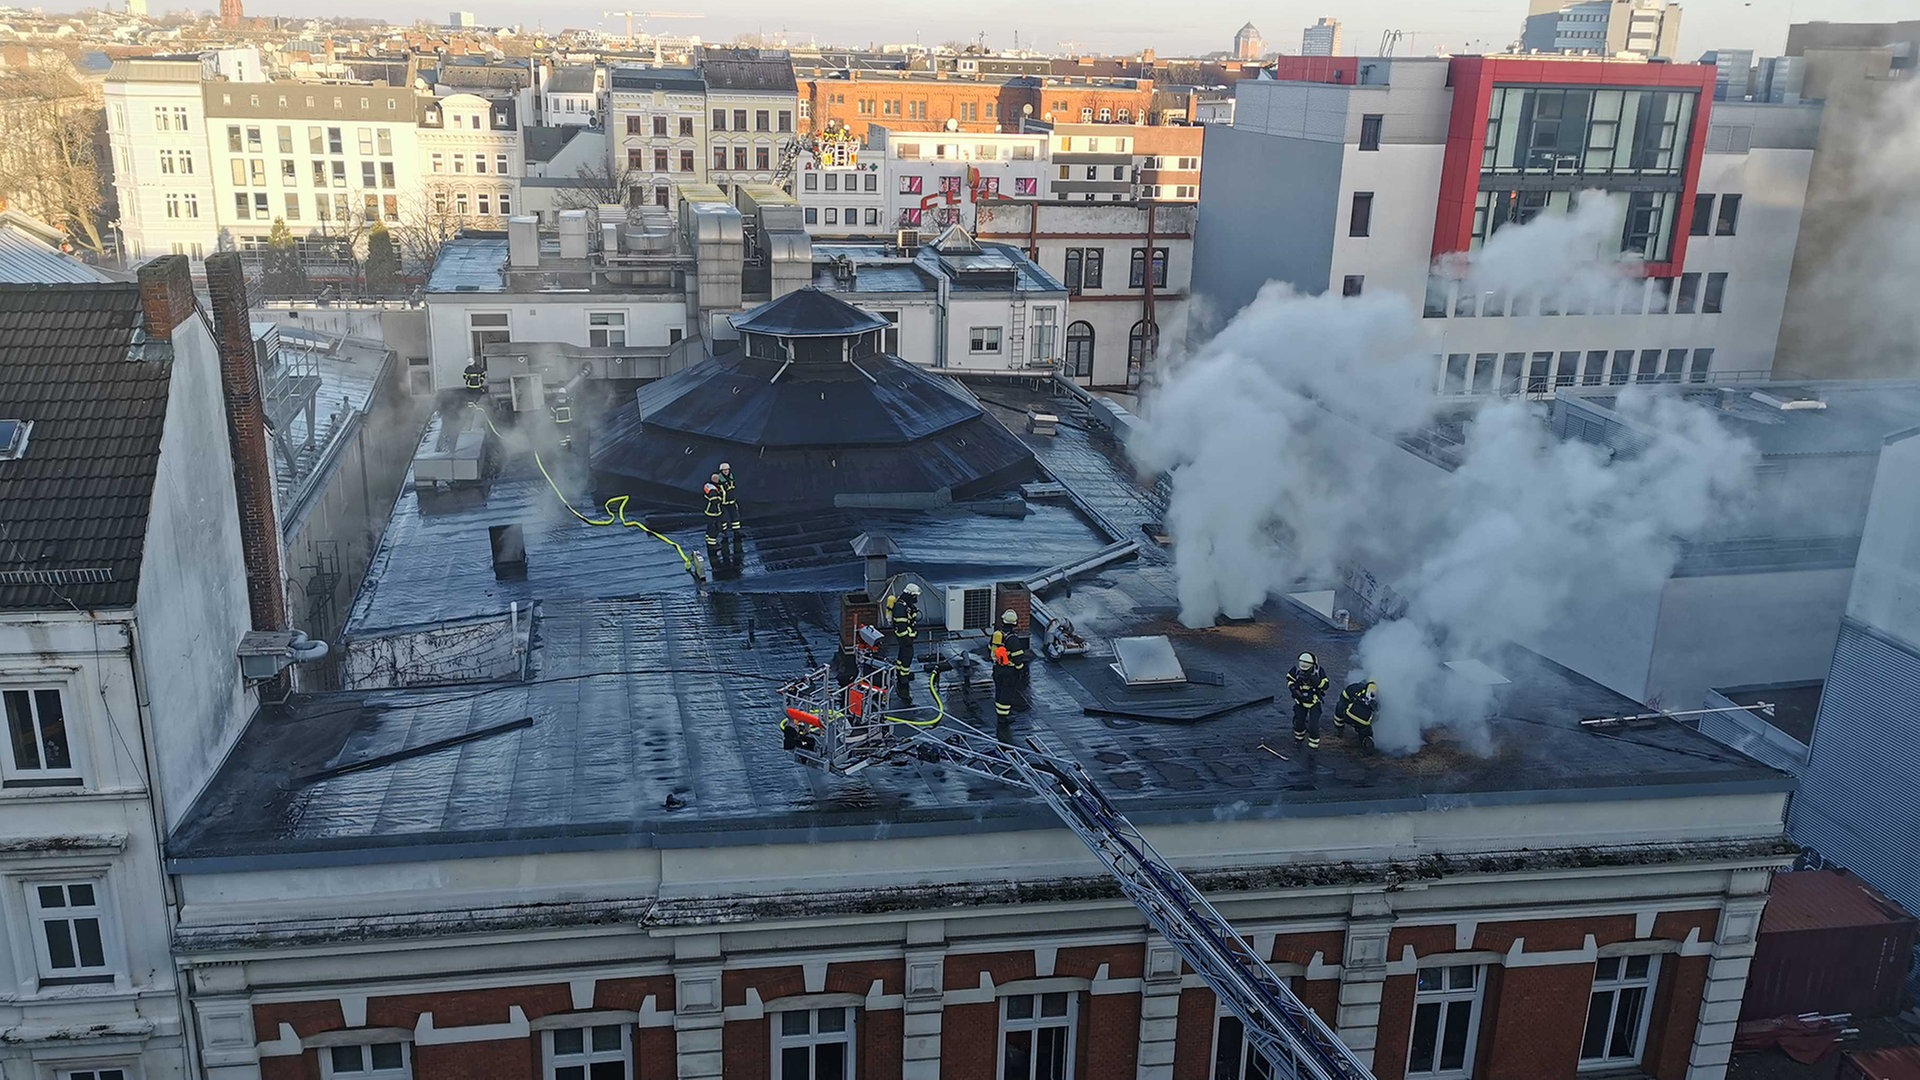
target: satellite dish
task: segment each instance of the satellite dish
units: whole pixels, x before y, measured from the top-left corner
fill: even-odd
[[[950,118],[945,121],[944,130],[951,132],[957,132],[959,129],[959,122],[954,118]]]
[[[1050,111],[1043,114],[1043,120],[1050,123],[1054,120],[1054,114]]]
[[[1029,103],[1024,103],[1021,107],[1023,116],[1031,116],[1033,111],[1033,106]]]

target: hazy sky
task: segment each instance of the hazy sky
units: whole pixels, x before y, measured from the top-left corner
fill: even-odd
[[[702,14],[698,19],[653,20],[647,29],[723,41],[743,32],[786,33],[796,42],[863,44],[867,42],[973,40],[984,31],[989,48],[1011,48],[1017,31],[1020,44],[1060,50],[1067,41],[1078,51],[1126,53],[1150,46],[1165,54],[1189,54],[1229,48],[1234,31],[1249,20],[1261,30],[1270,47],[1297,53],[1302,28],[1324,14],[1343,20],[1345,53],[1377,53],[1384,29],[1403,30],[1400,55],[1499,49],[1517,38],[1526,0],[1371,0],[1341,4],[1328,0],[1283,0],[1259,4],[1243,0],[1181,0],[1171,3],[1136,0],[1061,0],[1041,5],[1013,0],[976,0],[965,4],[912,0],[793,4],[769,0],[738,0],[721,8],[692,0],[659,0],[630,6]],[[1777,54],[1792,20],[1889,21],[1916,15],[1914,0],[1691,0],[1684,5],[1680,53],[1688,60],[1711,48],[1749,48]],[[325,6],[334,15],[444,20],[454,2],[474,12],[479,22],[560,28],[597,26],[623,32],[624,18],[601,16],[617,4],[562,0],[534,4],[515,0],[449,0],[445,7],[384,0],[333,0]],[[246,12],[259,15],[311,13],[315,7],[292,0],[246,0]],[[167,0],[149,0],[153,11],[176,7]],[[51,8],[100,6],[94,3],[50,4]]]

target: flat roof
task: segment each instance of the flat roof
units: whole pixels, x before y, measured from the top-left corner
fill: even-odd
[[[411,489],[400,498],[349,622],[349,638],[538,605],[526,681],[319,694],[262,710],[168,843],[175,870],[200,872],[618,848],[707,846],[949,834],[1059,826],[1045,804],[979,778],[909,759],[838,779],[807,769],[780,748],[778,685],[831,658],[838,641],[838,597],[862,576],[847,541],[862,531],[885,531],[901,549],[894,565],[938,584],[989,584],[1083,557],[1160,519],[1165,506],[1119,462],[1109,439],[1068,418],[1056,437],[1020,436],[1076,501],[1029,500],[1025,517],[1004,517],[1008,503],[922,512],[841,512],[795,531],[753,521],[751,464],[739,471],[747,539],[744,575],[697,587],[668,546],[633,529],[595,528],[572,519],[525,461],[514,462],[480,507],[425,515]],[[1360,635],[1335,629],[1285,600],[1269,604],[1253,623],[1192,631],[1178,625],[1171,555],[1147,542],[1135,560],[1110,566],[1043,598],[1104,648],[1116,637],[1166,634],[1185,669],[1206,677],[1147,705],[1212,718],[1162,724],[1137,718],[1142,704],[1113,682],[1103,654],[1032,665],[1033,709],[1014,729],[1037,733],[1084,765],[1121,808],[1141,824],[1287,817],[1786,789],[1789,779],[1674,722],[1599,733],[1581,728],[1580,718],[1642,711],[1638,705],[1531,653],[1512,648],[1476,658],[1511,679],[1491,724],[1494,752],[1481,758],[1443,737],[1412,757],[1363,756],[1335,738],[1312,758],[1283,744],[1284,761],[1259,748],[1289,727],[1278,674],[1298,650],[1313,649],[1336,678],[1345,675]],[[487,525],[510,522],[526,527],[528,577],[501,583],[491,573]],[[1015,432],[1028,405],[1064,411],[1058,400],[1006,383],[980,393]],[[992,725],[989,695],[951,693],[946,707],[971,723]],[[548,463],[577,506],[593,505],[565,461]],[[660,524],[682,546],[699,547],[697,521]],[[403,751],[470,734],[473,740],[411,756]],[[329,772],[399,752],[401,758],[346,772]],[[980,648],[978,635],[946,647]]]
[[[897,293],[935,291],[938,277],[950,278],[950,292],[1009,292],[1004,274],[1015,276],[1011,289],[1023,292],[1064,292],[1066,287],[1014,245],[979,241],[980,254],[942,254],[930,242],[922,244],[910,258],[885,242],[815,242],[812,249],[815,261],[814,285],[825,291],[856,293],[892,292]],[[852,287],[834,278],[831,262],[837,256],[849,257],[857,269]],[[999,272],[993,279],[985,281],[967,280],[969,271]]]
[[[1808,380],[1674,388],[1636,388],[1636,392],[1672,393],[1713,411],[1727,428],[1751,440],[1763,455],[1877,454],[1888,436],[1920,425],[1920,380]],[[1597,410],[1623,422],[1632,423],[1618,415],[1619,391],[1565,391],[1563,401]],[[1823,408],[1780,408],[1779,402],[1818,402]]]

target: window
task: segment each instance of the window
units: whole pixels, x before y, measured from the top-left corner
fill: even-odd
[[[296,223],[301,218],[299,194],[289,193],[284,196],[285,210],[285,220]]]
[[[498,193],[497,200],[498,211],[499,215],[504,217],[511,216],[512,213],[510,192],[504,190]]]
[[[1469,354],[1463,353],[1447,354],[1441,393],[1451,395],[1462,395],[1467,393]]]
[[[391,156],[393,152],[392,133],[391,129],[383,127],[376,131],[377,153],[382,156]]]
[[[433,173],[441,173],[445,171],[445,161],[443,152],[432,152],[430,159],[430,168]]]
[[[1695,312],[1701,273],[1683,273],[1680,278],[1679,287],[1674,299],[1674,310],[1676,314],[1691,314]]]
[[[1375,114],[1363,115],[1360,134],[1359,149],[1363,151],[1379,151],[1383,121],[1383,115]]]
[[[1597,960],[1580,1060],[1582,1065],[1637,1061],[1641,1055],[1657,966],[1657,957],[1641,955],[1626,957],[1608,957]]]
[[[245,220],[250,220],[250,203],[246,193],[240,192],[235,194],[235,214],[238,219]]]
[[[1712,194],[1701,193],[1696,195],[1689,232],[1689,236],[1706,236],[1710,234],[1711,225],[1714,219],[1714,198]]]
[[[970,352],[976,354],[998,354],[1001,350],[1001,338],[1002,328],[997,326],[990,327],[971,327],[970,332]]]
[[[1132,249],[1129,276],[1129,288],[1145,288],[1146,279],[1147,251],[1143,248]],[[1168,249],[1157,247],[1152,250],[1152,283],[1154,288],[1165,288],[1167,281],[1167,271]]]
[[[1550,351],[1538,351],[1533,353],[1529,364],[1526,389],[1528,393],[1543,393],[1549,389],[1551,369],[1554,354]]]
[[[1102,287],[1104,250],[1098,247],[1066,249],[1065,262],[1066,284],[1070,294],[1077,294],[1083,289],[1098,289]]]
[[[1013,995],[1002,999],[1001,1043],[1001,1080],[1066,1080],[1073,1075],[1074,1023],[1077,1001],[1075,995],[1060,993]]]
[[[651,117],[651,122],[652,134],[656,137],[665,137],[668,133],[667,117],[663,115]]]
[[[713,168],[716,170],[725,170],[727,166],[727,151],[725,147],[715,147],[713,150]]]
[[[504,153],[496,154],[495,165],[495,173],[498,175],[505,175],[509,172],[508,163],[508,155]]]
[[[771,169],[770,158],[770,148],[765,146],[755,148],[755,166],[757,170],[765,171]]]
[[[679,153],[679,171],[690,173],[694,171],[695,152],[690,149],[681,149]]]
[[[653,171],[658,172],[664,172],[668,170],[669,158],[669,151],[665,149],[654,149],[653,154]]]
[[[1112,179],[1116,181],[1123,181],[1127,179],[1126,166],[1114,166]]]
[[[326,130],[328,153],[334,155],[340,155],[344,153],[344,144],[341,127],[328,127]]]
[[[229,152],[237,154],[242,152],[242,140],[241,127],[237,125],[229,125],[227,129],[227,143]]]
[[[774,1080],[842,1080],[852,1076],[854,1010],[847,1007],[813,1009],[777,1013],[774,1040]]]
[[[1718,213],[1715,218],[1715,236],[1731,236],[1736,234],[1741,198],[1740,194],[1728,194],[1720,196]]]
[[[96,880],[72,882],[31,882],[26,885],[29,912],[36,929],[34,944],[43,986],[111,982],[114,976],[107,960],[104,911],[100,897],[100,883]]]
[[[510,319],[507,313],[486,313],[474,312],[469,314],[471,355],[479,358],[485,346],[492,344],[502,344],[511,342]]]
[[[361,182],[361,187],[374,187],[376,183],[376,164],[371,161],[362,161],[361,166],[362,173]]]
[[[726,120],[727,118],[727,111],[723,109],[713,109],[711,113],[711,119],[710,128],[714,131],[723,131],[727,130]]]
[[[922,193],[923,178],[918,175],[902,175],[900,179],[899,192],[903,194],[912,194],[917,195]]]
[[[804,223],[808,225],[818,224],[818,210],[814,207],[806,207],[804,210]]]
[[[477,174],[486,174],[488,170],[487,156],[483,153],[476,153],[474,156],[474,172]]]
[[[1361,296],[1363,291],[1364,275],[1344,275],[1341,295],[1348,297],[1354,297]]]
[[[732,112],[732,130],[737,131],[747,131],[747,110],[743,109],[734,109]]]
[[[1708,380],[1714,348],[1698,348],[1693,350],[1688,378],[1690,382],[1702,383]]]
[[[756,110],[754,114],[754,130],[764,132],[771,130],[771,114],[769,110]]]
[[[61,690],[51,687],[28,687],[1,691],[9,732],[3,773],[7,786],[73,785],[81,782],[70,746]],[[169,197],[168,217],[176,216]]]
[[[745,170],[747,167],[747,147],[743,146],[736,146],[733,151],[733,166],[735,170]]]
[[[323,1079],[348,1078],[352,1080],[408,1080],[410,1074],[408,1044],[396,1043],[327,1047],[321,1056]]]
[[[1091,324],[1085,321],[1075,321],[1068,326],[1066,331],[1064,373],[1071,378],[1091,378],[1093,373],[1093,361],[1095,341],[1095,331]]]
[[[1128,361],[1130,371],[1138,369],[1147,363],[1157,350],[1157,324],[1144,320],[1139,320],[1130,328],[1128,344]]]
[[[1701,312],[1708,314],[1717,314],[1722,312],[1723,308],[1725,287],[1728,276],[1726,272],[1715,272],[1706,274],[1705,290],[1702,297]]]
[[[1509,352],[1503,355],[1497,392],[1503,395],[1517,394],[1521,388],[1522,365],[1526,355],[1520,352]]]
[[[1373,192],[1360,192],[1353,195],[1350,216],[1349,236],[1354,237],[1366,237],[1370,235],[1371,210],[1373,199]]]
[[[869,207],[864,212],[864,224],[869,227],[876,227],[879,223],[879,213],[878,209]]]
[[[62,1070],[59,1074],[60,1080],[129,1080],[129,1074],[127,1069],[119,1067],[99,1068],[91,1067],[86,1069],[76,1070]]]
[[[629,1080],[629,1028],[623,1024],[608,1024],[584,1028],[557,1029],[545,1033],[546,1067],[545,1080]]]
[[[1049,306],[1032,308],[1033,322],[1029,336],[1030,346],[1030,359],[1034,361],[1049,361],[1054,359],[1059,310]]]
[[[812,172],[806,172],[803,177],[803,182],[802,186],[804,191],[815,191],[819,189],[819,184],[820,174]]]
[[[628,116],[626,119],[626,134],[630,136],[638,136],[642,134],[642,129],[641,118],[638,116]]]
[[[826,207],[824,213],[824,223],[828,225],[835,225],[839,224],[838,217],[838,209],[833,207]]]
[[[779,110],[777,118],[777,131],[784,132],[792,132],[792,112],[789,110]]]
[[[1658,381],[1659,367],[1662,355],[1662,349],[1642,349],[1640,356],[1637,381],[1644,383],[1653,383]]]
[[[165,216],[169,218],[180,218],[180,196],[175,193],[168,193],[165,198]]]

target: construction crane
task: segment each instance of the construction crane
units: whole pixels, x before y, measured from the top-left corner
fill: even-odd
[[[634,42],[634,22],[635,18],[646,19],[696,19],[705,17],[701,14],[666,11],[632,11],[602,11],[602,18],[624,16],[626,21],[625,41],[630,48]]]
[[[1373,1080],[1371,1072],[1317,1015],[1309,1010],[1183,874],[1171,866],[1096,787],[1080,764],[1033,737],[1016,747],[947,715],[938,689],[941,670],[971,669],[974,659],[940,660],[931,675],[934,715],[925,717],[926,709],[890,713],[896,674],[892,662],[878,655],[882,636],[876,628],[862,626],[851,673],[824,666],[782,687],[786,744],[799,760],[833,775],[850,776],[880,762],[911,757],[940,764],[1037,794],[1097,857],[1150,925],[1167,939],[1244,1026],[1249,1043],[1273,1069],[1273,1075],[1291,1080]]]

